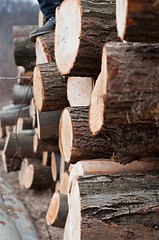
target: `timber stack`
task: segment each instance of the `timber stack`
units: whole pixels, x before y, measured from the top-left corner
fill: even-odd
[[[155,0],[151,1],[145,0],[138,3],[134,0],[116,1],[108,1],[64,0],[56,13],[56,25],[55,32],[37,37],[35,46],[30,47],[29,62],[26,61],[24,45],[18,46],[23,38],[20,27],[16,26],[13,30],[16,63],[18,67],[19,75],[24,76],[14,85],[13,104],[4,107],[0,113],[1,129],[0,146],[2,150],[2,157],[6,172],[13,171],[19,171],[19,183],[22,188],[45,189],[51,187],[53,194],[46,216],[46,221],[48,225],[64,228],[64,240],[127,239],[146,240],[159,238],[159,215],[158,204],[159,190],[158,186],[159,168],[159,136],[158,131],[159,107],[159,3]],[[27,42],[28,35],[24,38]],[[19,61],[22,57],[23,61]]]

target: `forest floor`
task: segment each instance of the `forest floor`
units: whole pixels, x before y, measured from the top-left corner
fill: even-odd
[[[37,232],[40,240],[62,240],[63,238],[63,229],[58,228],[50,226],[47,226],[45,218],[50,201],[53,194],[53,193],[50,189],[43,191],[39,191],[22,189],[20,188],[18,180],[18,172],[5,173],[3,169],[3,165],[1,160],[0,162],[0,175],[13,187],[18,198],[18,199],[22,201],[28,211]]]

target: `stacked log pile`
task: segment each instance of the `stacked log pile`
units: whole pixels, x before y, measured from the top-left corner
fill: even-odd
[[[50,33],[37,37],[35,47],[35,59],[29,60],[35,64],[34,69],[23,64],[25,77],[32,70],[32,76],[29,81],[19,82],[14,86],[14,91],[22,94],[15,94],[13,105],[4,108],[1,112],[1,136],[3,149],[2,154],[7,171],[19,170],[19,183],[22,188],[33,188],[44,189],[48,187],[52,188],[53,194],[46,216],[46,223],[50,225],[65,228],[64,235],[64,240],[103,239],[159,239],[158,185],[159,161],[159,142],[158,125],[159,113],[158,109],[159,89],[159,76],[158,72],[159,56],[158,36],[159,22],[158,2],[145,0],[138,4],[135,0],[115,1],[108,1],[64,0],[57,11],[55,33]],[[9,132],[3,131],[7,125],[11,128]],[[15,118],[10,120],[10,111]],[[3,140],[6,135],[5,145]]]

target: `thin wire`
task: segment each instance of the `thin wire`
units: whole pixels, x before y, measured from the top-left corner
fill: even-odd
[[[31,76],[32,77],[26,76],[18,76],[14,77],[0,77],[0,81],[3,80],[15,80],[19,78],[24,79],[30,79],[33,77]]]

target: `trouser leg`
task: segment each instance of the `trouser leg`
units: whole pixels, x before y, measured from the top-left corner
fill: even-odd
[[[45,16],[45,20],[48,21],[50,17],[55,16],[55,13],[56,7],[60,5],[60,3],[64,0],[38,0],[40,8],[42,12]]]

